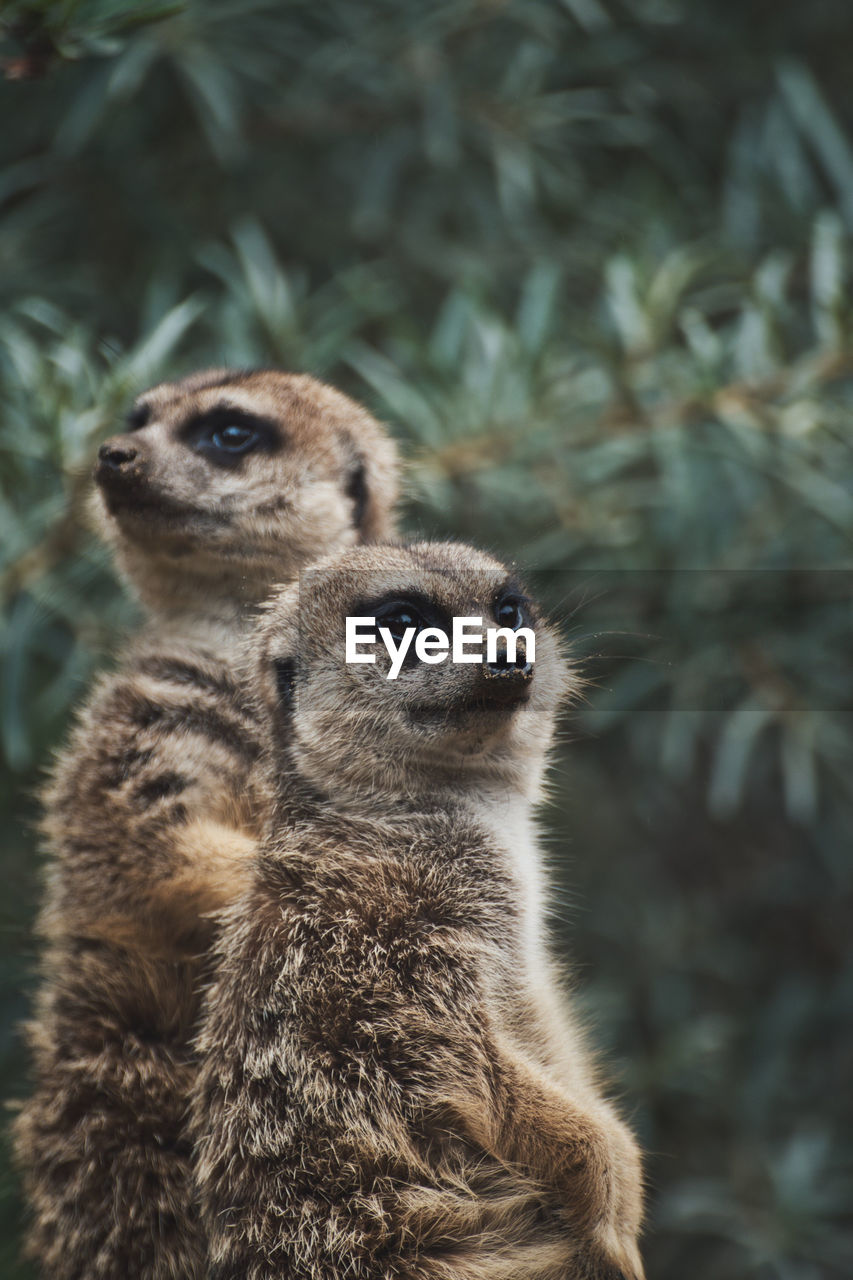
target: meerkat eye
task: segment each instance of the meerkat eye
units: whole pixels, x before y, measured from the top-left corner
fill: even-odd
[[[515,597],[505,597],[497,602],[495,609],[495,619],[501,627],[517,630],[526,625],[527,618],[523,602]]]
[[[144,428],[150,420],[152,412],[150,406],[144,404],[135,406],[129,411],[126,417],[126,426],[128,432],[133,432]]]
[[[258,433],[248,426],[235,424],[216,428],[209,436],[210,443],[216,448],[230,454],[242,454],[247,452],[257,444],[259,439]]]
[[[224,468],[237,468],[245,456],[254,451],[271,454],[283,447],[284,443],[280,430],[272,420],[257,416],[234,406],[223,403],[191,419],[180,428],[178,439],[195,452],[204,455],[212,465]]]
[[[413,628],[417,631],[422,630],[429,625],[420,610],[410,602],[404,601],[396,601],[385,605],[376,610],[375,618],[377,627],[386,627],[396,643],[400,643],[406,631]]]

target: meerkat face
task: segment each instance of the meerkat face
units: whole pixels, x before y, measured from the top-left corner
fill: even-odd
[[[290,741],[301,771],[318,785],[343,783],[355,791],[417,794],[443,782],[475,776],[517,781],[540,771],[557,708],[575,684],[554,633],[510,570],[488,556],[457,543],[356,548],[304,572],[300,581],[279,593],[268,607],[251,655],[256,695],[280,745]],[[518,643],[514,659],[498,636],[492,659],[456,662],[451,651],[440,662],[431,650],[439,650],[438,633],[452,635],[455,619],[467,619],[468,654],[486,628],[526,629],[529,639]],[[372,646],[373,661],[347,661],[346,619],[374,618],[389,637]],[[408,631],[410,643],[403,659],[399,653]]]
[[[248,594],[293,576],[299,567],[335,548],[389,536],[397,489],[395,448],[380,426],[359,404],[308,376],[266,371],[243,373],[213,370],[152,388],[137,399],[127,418],[126,431],[102,444],[94,472],[102,526],[132,579],[144,578],[149,566],[214,582],[240,578],[248,584]]]

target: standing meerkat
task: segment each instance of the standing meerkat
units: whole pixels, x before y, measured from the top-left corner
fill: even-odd
[[[29,1032],[35,1087],[16,1120],[15,1143],[31,1217],[27,1251],[50,1280],[192,1280],[204,1276],[204,1246],[193,1202],[185,1113],[193,1067],[190,1047],[203,962],[213,932],[209,913],[236,897],[245,882],[258,819],[250,779],[258,748],[255,720],[234,683],[232,653],[272,585],[286,580],[323,551],[386,536],[392,528],[397,466],[394,446],[376,421],[352,400],[306,375],[212,370],[153,388],[136,400],[124,433],[101,445],[95,472],[99,521],[122,570],[146,609],[147,619],[114,673],[101,677],[60,755],[46,797],[44,829],[51,858],[40,931],[44,940],[41,986]]]
[[[552,631],[503,565],[462,545],[422,544],[409,547],[355,548],[314,568],[272,600],[246,660],[259,722],[265,724],[269,825],[249,891],[224,913],[215,970],[202,1016],[193,1122],[202,1213],[210,1245],[209,1280],[642,1280],[637,1240],[643,1202],[637,1144],[602,1093],[589,1051],[557,987],[545,944],[543,875],[531,811],[538,799],[557,708],[575,682]],[[498,648],[492,664],[423,663],[410,651],[395,679],[382,649],[372,665],[345,662],[345,618],[375,617],[397,644],[406,630],[451,629],[452,617],[482,617],[485,625],[534,630],[535,664]]]

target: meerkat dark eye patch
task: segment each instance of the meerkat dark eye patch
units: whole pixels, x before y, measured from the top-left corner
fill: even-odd
[[[413,628],[418,632],[424,629],[428,624],[420,611],[409,602],[401,601],[386,606],[375,614],[377,627],[386,629],[398,645],[404,640],[405,633]]]
[[[452,627],[452,621],[444,611],[437,607],[431,597],[416,591],[393,596],[386,596],[357,605],[353,610],[357,616],[375,617],[377,628],[383,627],[388,629],[396,643],[400,643],[406,631],[414,627],[419,632],[429,627],[437,627],[448,632]]]
[[[494,616],[497,623],[500,627],[516,630],[529,624],[529,618],[525,606],[525,602],[515,597],[505,597],[496,603],[494,610]]]
[[[270,454],[277,452],[283,443],[279,429],[273,421],[223,404],[192,419],[183,428],[180,436],[186,445],[219,467],[229,468],[237,466],[247,454],[255,452]]]
[[[274,666],[277,692],[280,701],[286,708],[292,704],[294,692],[296,669],[295,658],[280,658],[274,660]]]
[[[493,610],[493,616],[500,627],[517,630],[521,627],[530,626],[534,620],[532,603],[516,582],[508,582],[495,599]]]
[[[368,491],[364,464],[359,461],[347,481],[346,493],[353,503],[353,523],[357,529],[362,530],[368,499]]]
[[[150,406],[146,404],[142,404],[133,407],[126,416],[126,424],[128,431],[132,432],[144,428],[150,420],[152,415],[152,410]]]

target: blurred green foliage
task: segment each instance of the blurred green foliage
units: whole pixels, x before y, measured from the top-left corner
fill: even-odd
[[[85,523],[86,478],[94,445],[112,431],[131,395],[153,381],[209,362],[305,368],[348,389],[391,423],[410,460],[409,528],[479,541],[534,568],[593,679],[559,760],[548,821],[556,879],[555,934],[578,964],[579,990],[618,1071],[650,1159],[649,1276],[773,1280],[839,1280],[853,1273],[851,826],[853,791],[851,608],[853,345],[853,107],[848,88],[853,19],[848,0],[725,5],[719,0],[456,0],[428,5],[380,0],[117,3],[113,0],[14,0],[3,7],[0,163],[0,563],[4,616],[0,714],[4,851],[2,1092],[22,1091],[23,1062],[14,1027],[27,1007],[38,874],[31,827],[38,774],[94,668],[132,615]],[[14,1279],[20,1209],[6,1164],[0,1174],[0,1273]]]

